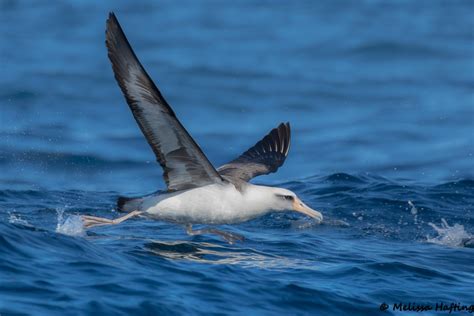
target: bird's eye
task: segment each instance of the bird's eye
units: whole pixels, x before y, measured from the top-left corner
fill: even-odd
[[[294,196],[288,195],[283,195],[277,194],[277,196],[283,199],[287,200],[292,201],[294,200]]]

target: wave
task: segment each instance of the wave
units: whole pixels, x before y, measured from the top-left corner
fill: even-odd
[[[274,213],[250,222],[222,228],[245,235],[247,241],[231,246],[213,236],[188,237],[180,226],[148,220],[131,221],[120,225],[84,231],[80,215],[85,214],[112,218],[118,216],[113,209],[119,192],[106,192],[71,190],[0,190],[0,276],[2,293],[22,293],[14,310],[22,310],[34,302],[37,313],[46,314],[53,308],[60,314],[70,311],[72,301],[84,314],[106,308],[121,309],[131,299],[146,304],[156,301],[156,293],[178,293],[165,296],[166,307],[151,305],[154,311],[180,305],[182,296],[201,295],[205,297],[228,290],[229,284],[247,288],[244,300],[250,300],[254,292],[267,294],[270,287],[275,297],[290,296],[285,304],[294,305],[304,297],[304,304],[312,308],[332,302],[342,314],[350,308],[353,297],[361,292],[351,284],[367,283],[365,298],[359,302],[360,315],[370,311],[380,295],[379,288],[389,287],[386,297],[391,297],[401,280],[433,280],[429,290],[435,296],[450,284],[462,285],[468,272],[453,270],[453,260],[457,260],[455,268],[470,267],[474,237],[474,222],[465,208],[472,207],[474,200],[471,180],[427,186],[365,175],[337,174],[318,176],[279,184],[294,190],[312,205],[322,210],[326,217],[323,225],[316,225],[310,220],[293,213]],[[445,210],[440,192],[457,192],[463,196]],[[93,297],[97,294],[110,296],[107,307]],[[39,299],[40,294],[53,298],[46,303]],[[87,299],[77,298],[76,292],[87,293]],[[5,278],[1,275],[15,275],[14,281]],[[445,295],[450,300],[463,296]]]
[[[325,222],[323,226],[346,230],[359,237],[376,236],[392,240],[407,240],[436,243],[449,246],[470,247],[472,243],[470,232],[474,230],[474,224],[471,214],[474,201],[474,180],[467,179],[428,186],[409,182],[391,180],[378,176],[337,173],[325,176],[313,176],[301,180],[282,183],[277,185],[292,189],[311,205],[325,214]],[[112,191],[104,192],[72,190],[63,191],[55,190],[1,190],[0,195],[0,208],[5,213],[4,222],[44,228],[50,231],[73,236],[85,236],[79,215],[84,214],[109,217],[116,216],[114,210],[116,199],[121,193]],[[307,230],[320,229],[309,221],[292,213],[275,213],[237,227],[244,229],[251,227],[259,227],[267,229],[288,229]],[[441,228],[431,223],[443,222]],[[454,226],[448,226],[444,221],[451,222]]]
[[[395,41],[372,41],[363,43],[352,48],[346,52],[347,54],[356,55],[373,58],[383,59],[388,57],[393,58],[398,58],[407,59],[420,58],[424,59],[429,58],[448,58],[453,56],[450,53],[440,48],[441,47],[435,48],[430,46],[413,43],[406,43]]]

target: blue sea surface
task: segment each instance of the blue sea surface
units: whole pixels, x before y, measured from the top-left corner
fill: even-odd
[[[474,305],[474,1],[467,1],[169,1],[4,1],[0,2],[0,315],[277,315],[368,315],[411,314],[397,309],[394,304],[428,305],[434,307],[417,315],[448,315],[448,311],[435,310],[436,304]],[[245,241],[231,245],[213,235],[188,236],[180,225],[143,219],[127,221],[120,225],[83,230],[79,214],[118,218],[115,206],[118,195],[141,195],[165,189],[162,172],[131,114],[113,76],[104,43],[105,21],[110,10],[115,12],[136,53],[180,119],[216,167],[238,156],[281,122],[292,123],[292,143],[289,157],[277,173],[254,179],[254,183],[289,188],[326,217],[321,225],[295,213],[274,213],[246,223],[220,227],[245,236]]]

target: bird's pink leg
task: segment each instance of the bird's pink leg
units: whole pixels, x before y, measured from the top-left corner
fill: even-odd
[[[96,226],[113,225],[119,224],[128,219],[137,216],[141,215],[143,212],[136,210],[116,219],[111,219],[99,217],[83,215],[81,218],[82,219],[84,228],[88,229]]]

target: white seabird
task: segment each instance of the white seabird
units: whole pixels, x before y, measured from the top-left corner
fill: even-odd
[[[142,216],[186,225],[186,232],[191,235],[207,233],[217,234],[230,242],[241,240],[241,236],[211,228],[192,231],[192,224],[230,224],[243,222],[266,214],[272,211],[281,211],[290,210],[302,213],[321,222],[323,218],[321,213],[312,209],[305,204],[292,191],[285,189],[251,184],[248,181],[257,176],[276,172],[286,159],[290,145],[290,123],[282,123],[252,147],[235,159],[216,169],[211,164],[200,148],[179,121],[173,111],[139,61],[128,41],[115,15],[111,12],[106,24],[106,44],[115,77],[138,124],[163,170],[163,176],[167,186],[167,192],[132,198],[119,197],[117,204],[118,210],[130,213],[114,220],[91,216],[81,216],[86,228],[97,226],[118,224],[131,217]]]

